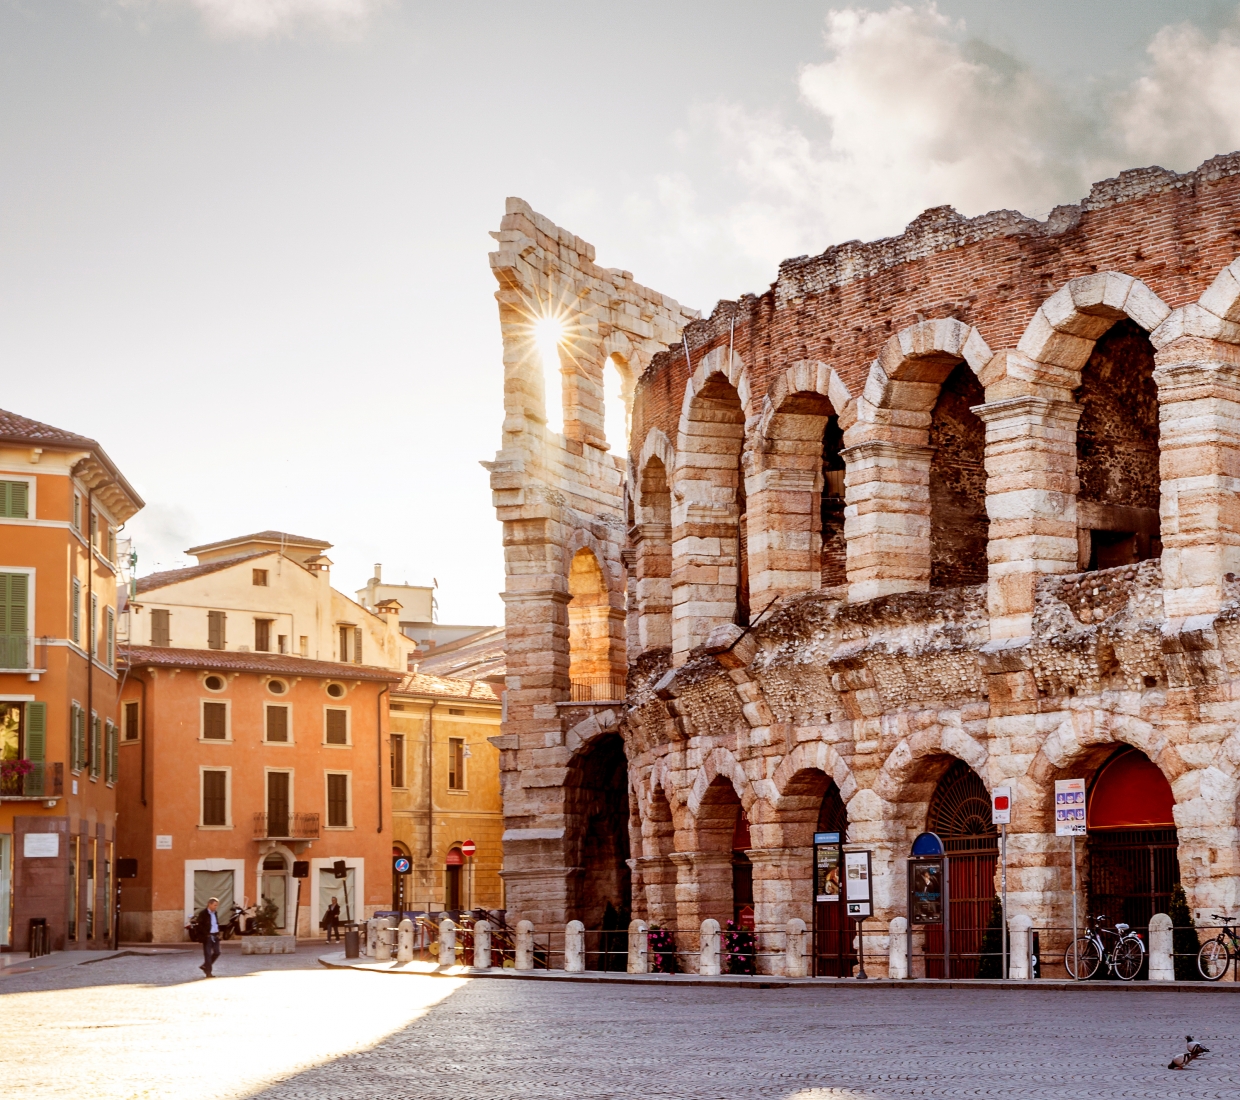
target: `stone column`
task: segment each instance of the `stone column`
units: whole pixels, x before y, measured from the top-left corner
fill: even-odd
[[[1009,941],[1009,971],[1007,977],[1013,980],[1027,980],[1032,978],[1032,920],[1027,914],[1015,914],[1008,919]]]
[[[514,969],[519,970],[533,970],[534,944],[533,940],[534,928],[533,924],[527,920],[523,920],[517,923],[516,930],[514,952]]]
[[[449,917],[440,922],[439,931],[439,966],[456,966],[456,925]]]
[[[641,920],[635,920],[630,923],[628,930],[628,945],[627,972],[631,974],[645,974],[648,970],[648,952],[647,923]]]
[[[678,877],[677,866],[669,856],[640,857],[636,860],[645,892],[647,915],[651,924],[674,928],[677,922],[677,887]]]
[[[630,529],[630,538],[634,547],[634,571],[636,575],[636,604],[640,651],[672,646],[671,524],[648,522],[637,525]]]
[[[764,948],[767,940],[782,932],[790,919],[812,919],[811,901],[812,877],[812,849],[770,848],[766,849],[751,849],[747,851],[753,870],[753,878],[756,936],[760,951]],[[776,962],[773,958],[759,956],[759,971],[765,972]]]
[[[733,621],[736,612],[739,576],[738,513],[734,489],[727,492],[727,500],[687,500],[673,504],[673,550],[671,575],[673,664],[683,664],[693,646],[703,643],[714,626]]]
[[[708,918],[701,923],[699,943],[699,961],[698,972],[703,975],[711,976],[720,974],[720,924],[712,918]]]
[[[696,930],[702,920],[709,917],[725,922],[732,917],[732,852],[689,852],[685,853],[672,853],[670,857],[677,870],[676,900],[677,906],[677,929],[681,932]]]
[[[846,481],[845,536],[847,544],[847,570],[850,602],[861,602],[891,593],[928,590],[930,577],[930,523],[929,476],[932,447],[883,439],[872,439],[845,448],[841,453],[847,465]],[[910,414],[926,422],[929,415]]]
[[[565,964],[564,968],[566,972],[579,973],[585,971],[585,933],[584,924],[578,920],[573,920],[566,925],[564,956]]]
[[[1020,396],[992,402],[972,409],[986,423],[987,512],[990,520],[988,605],[992,640],[1030,635],[1035,589],[1040,575],[1076,572],[1078,552],[1076,502],[1076,427],[1081,411],[1065,390],[1062,401],[1040,396]]]
[[[1240,403],[1240,347],[1192,336],[1180,336],[1157,351],[1154,377],[1159,392],[1162,562],[1165,612],[1169,620],[1217,612],[1226,600],[1224,576],[1240,572]]]
[[[793,918],[787,923],[786,934],[784,968],[786,977],[802,978],[807,975],[806,934],[806,923],[799,918]]]
[[[1168,914],[1158,913],[1151,918],[1149,929],[1149,981],[1175,981],[1174,944],[1174,933],[1171,919]]]
[[[889,954],[888,965],[888,978],[904,980],[909,978],[908,938],[907,940],[908,924],[907,918],[898,915],[889,922],[888,931],[888,950]]]
[[[748,554],[750,601],[755,614],[778,595],[814,590],[821,586],[819,555],[821,544],[819,503],[821,489],[822,431],[819,427],[816,440],[806,443],[790,440],[779,441],[782,453],[764,456],[766,461],[780,464],[762,470],[747,480],[754,490],[748,494]]]

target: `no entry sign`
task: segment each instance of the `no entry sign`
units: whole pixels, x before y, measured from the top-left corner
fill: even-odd
[[[476,844],[471,840],[467,840],[462,843],[461,848],[462,854],[467,857],[472,857],[476,851]]]

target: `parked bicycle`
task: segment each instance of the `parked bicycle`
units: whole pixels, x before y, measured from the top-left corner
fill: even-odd
[[[1108,927],[1105,914],[1088,918],[1086,933],[1076,939],[1065,956],[1065,966],[1072,979],[1087,980],[1093,977],[1105,963],[1108,974],[1125,981],[1132,981],[1141,970],[1145,957],[1145,947],[1141,936],[1124,923],[1116,923],[1114,928]]]
[[[1240,936],[1235,928],[1231,927],[1236,918],[1212,914],[1212,919],[1223,926],[1218,936],[1202,945],[1197,955],[1197,966],[1202,977],[1210,981],[1220,980],[1226,973],[1229,966],[1240,959]]]

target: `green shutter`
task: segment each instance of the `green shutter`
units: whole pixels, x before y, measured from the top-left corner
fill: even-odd
[[[80,581],[75,578],[72,582],[72,621],[71,625],[72,635],[72,641],[76,644],[80,644],[81,638],[80,620],[81,614],[81,588]]]
[[[28,668],[28,600],[29,578],[26,573],[0,573],[0,668]]]
[[[24,757],[34,765],[24,780],[24,793],[28,795],[40,795],[44,793],[46,749],[46,716],[47,704],[43,702],[30,702],[25,705]]]
[[[92,716],[91,729],[90,773],[91,777],[98,777],[101,771],[102,739],[102,725],[99,716]]]
[[[109,720],[106,727],[106,759],[105,778],[107,783],[116,784],[118,776],[118,747],[117,728],[113,722]]]
[[[29,518],[29,484],[25,481],[0,481],[0,516],[8,518]]]

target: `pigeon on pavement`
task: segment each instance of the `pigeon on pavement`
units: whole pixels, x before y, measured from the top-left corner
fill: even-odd
[[[1196,1058],[1210,1051],[1205,1047],[1199,1043],[1194,1042],[1192,1035],[1187,1035],[1186,1038],[1188,1055],[1192,1058]]]

